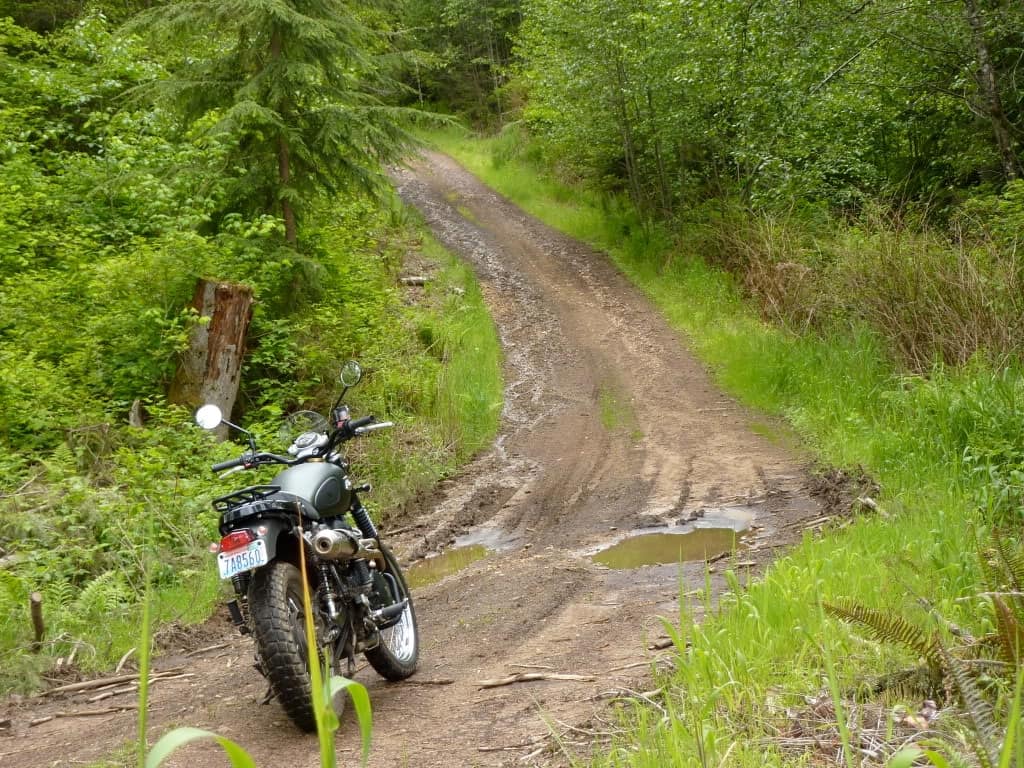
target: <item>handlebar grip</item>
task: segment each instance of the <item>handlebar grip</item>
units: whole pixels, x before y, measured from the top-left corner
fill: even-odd
[[[244,465],[245,461],[241,458],[236,458],[212,465],[211,470],[214,472],[220,472],[235,467]]]
[[[348,429],[354,432],[356,430],[374,423],[376,416],[370,415],[359,419],[350,420],[347,424]]]

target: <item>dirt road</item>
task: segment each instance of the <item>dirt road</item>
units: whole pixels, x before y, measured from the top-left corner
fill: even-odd
[[[638,529],[670,525],[674,531],[706,524],[751,528],[736,570],[755,573],[794,534],[797,522],[817,515],[800,458],[751,429],[756,418],[719,392],[677,335],[602,255],[540,224],[492,192],[444,156],[431,154],[394,176],[402,198],[420,209],[439,239],[474,265],[497,323],[506,357],[506,399],[502,432],[493,449],[438,490],[438,500],[397,524],[410,529],[391,541],[406,561],[457,541],[487,544],[493,552],[452,576],[415,590],[422,636],[421,671],[407,683],[385,684],[367,668],[356,676],[369,687],[375,713],[372,766],[455,766],[544,765],[561,761],[547,734],[555,731],[571,749],[600,744],[611,697],[647,690],[652,665],[669,663],[671,652],[647,650],[663,633],[659,617],[678,618],[679,594],[704,586],[704,562],[683,566],[667,565],[619,571],[598,565],[589,556]],[[159,662],[163,668],[183,667],[194,676],[154,684],[151,739],[172,724],[209,728],[245,744],[261,766],[314,766],[318,760],[315,739],[295,732],[275,703],[260,705],[265,686],[252,667],[250,644],[212,623],[189,656],[171,653]],[[8,768],[86,764],[109,757],[133,739],[134,712],[59,718],[29,728],[32,719],[133,703],[128,695],[90,703],[83,697],[8,704],[8,737],[0,733],[0,764]],[[557,673],[594,679],[526,682],[484,689],[479,682],[521,672]],[[191,748],[172,759],[174,765],[201,768],[226,764],[213,745]],[[355,725],[347,714],[339,744],[345,765],[357,763]]]

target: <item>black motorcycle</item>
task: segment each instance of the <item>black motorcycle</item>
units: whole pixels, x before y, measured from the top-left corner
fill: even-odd
[[[220,543],[214,545],[221,577],[232,581],[236,597],[227,604],[233,621],[243,634],[252,634],[256,645],[257,667],[270,683],[268,698],[276,696],[290,718],[304,731],[316,730],[304,619],[300,547],[304,550],[306,573],[313,601],[319,656],[328,658],[335,674],[354,673],[356,655],[361,653],[380,675],[395,682],[414,674],[418,660],[418,631],[412,599],[396,559],[382,541],[359,495],[370,491],[370,485],[354,486],[341,447],[346,441],[393,425],[370,416],[353,420],[342,400],[363,374],[357,362],[349,361],[341,372],[342,392],[330,412],[330,422],[314,412],[303,411],[298,419],[304,428],[283,456],[257,451],[254,435],[224,419],[217,405],[205,405],[196,412],[196,423],[208,430],[224,424],[247,436],[250,449],[238,458],[214,465],[213,471],[229,473],[273,464],[287,466],[267,485],[250,486],[214,500],[213,506],[220,514]]]

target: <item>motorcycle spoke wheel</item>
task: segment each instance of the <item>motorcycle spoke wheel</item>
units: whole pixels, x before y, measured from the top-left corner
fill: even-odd
[[[381,545],[386,563],[386,572],[393,577],[398,588],[397,600],[410,599],[396,623],[389,627],[380,631],[379,644],[375,647],[366,651],[365,656],[372,667],[383,677],[394,682],[410,677],[416,670],[418,665],[418,628],[412,598],[399,565],[390,550]]]

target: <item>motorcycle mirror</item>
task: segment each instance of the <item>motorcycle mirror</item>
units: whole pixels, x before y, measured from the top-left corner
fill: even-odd
[[[199,408],[195,414],[195,421],[197,425],[204,429],[211,430],[217,428],[223,420],[221,408],[213,404],[206,404]]]
[[[349,388],[355,385],[361,380],[362,374],[362,370],[360,364],[354,360],[348,360],[342,367],[339,378],[344,387]]]

